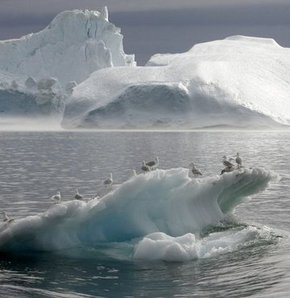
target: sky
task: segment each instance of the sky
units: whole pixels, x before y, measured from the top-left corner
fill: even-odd
[[[197,43],[219,39],[236,34],[274,38],[281,46],[290,47],[290,0],[106,0],[0,0],[0,40],[20,37],[31,32],[36,32],[46,27],[56,14],[64,10],[77,9],[88,9],[99,10],[106,5],[109,10],[109,20],[120,28],[124,38],[124,49],[127,54],[135,54],[138,65],[143,65],[154,53],[171,53],[184,52]]]

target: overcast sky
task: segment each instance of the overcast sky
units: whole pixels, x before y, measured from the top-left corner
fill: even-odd
[[[290,0],[106,0],[0,0],[0,39],[16,38],[29,33],[38,31],[47,26],[54,16],[61,11],[71,9],[89,9],[100,10],[104,5],[108,6],[111,22],[120,27],[124,36],[124,44],[125,52],[129,54],[135,53],[138,64],[143,65],[153,53],[179,52],[185,51],[196,43],[223,38],[230,35],[240,34],[253,36],[272,37],[283,46],[290,46]]]

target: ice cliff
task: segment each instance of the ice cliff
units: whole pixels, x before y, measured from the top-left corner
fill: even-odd
[[[188,52],[180,54],[158,54],[153,56],[145,67],[104,69],[93,73],[89,78],[74,89],[71,100],[66,106],[63,124],[66,126],[116,128],[191,128],[225,126],[231,126],[247,128],[256,127],[266,127],[280,125],[290,125],[290,49],[281,47],[274,40],[269,39],[239,36],[234,36],[225,39],[195,45]]]
[[[40,32],[27,35],[19,39],[0,41],[0,110],[6,115],[15,110],[21,113],[21,106],[27,106],[22,112],[32,109],[36,109],[40,102],[55,101],[56,94],[60,98],[60,94],[71,93],[74,86],[89,77],[92,72],[102,68],[118,66],[135,66],[134,55],[125,55],[123,48],[123,38],[118,27],[109,22],[107,7],[100,12],[84,10],[65,11],[56,16],[48,26]],[[3,98],[6,97],[6,92],[16,98],[9,108]],[[17,102],[22,104],[14,107],[12,105]]]

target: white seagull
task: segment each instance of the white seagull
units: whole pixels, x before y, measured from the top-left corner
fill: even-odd
[[[111,174],[110,172],[110,176],[106,179],[105,179],[103,183],[105,184],[103,185],[110,187],[108,186],[112,186],[113,182],[112,172]]]
[[[55,195],[51,196],[50,200],[51,199],[52,200],[56,203],[57,203],[61,202],[61,198],[62,199],[60,191],[58,191]]]
[[[83,196],[79,193],[78,189],[76,189],[76,193],[74,197],[76,200],[82,200],[83,198]]]
[[[193,162],[191,162],[189,166],[191,167],[192,175],[193,173],[194,177],[201,176],[202,174],[200,170],[198,170]]]
[[[239,169],[242,165],[242,160],[239,155],[239,153],[237,153],[236,158],[235,160],[238,166]]]
[[[229,161],[228,161],[226,156],[223,156],[223,164],[226,166],[224,167],[231,168],[235,166]],[[232,160],[232,159],[233,158],[229,159]]]

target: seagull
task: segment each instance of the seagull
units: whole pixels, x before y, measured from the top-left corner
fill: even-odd
[[[12,222],[13,220],[14,222],[14,219],[9,217],[5,211],[1,211],[1,212],[3,215],[3,222],[8,223]]]
[[[133,172],[133,176],[137,176],[137,173],[135,169],[133,169],[132,172]]]
[[[236,158],[235,160],[238,166],[239,169],[242,165],[242,160],[239,155],[239,153],[237,153]]]
[[[51,196],[51,198],[50,199],[54,201],[56,202],[54,203],[59,203],[60,202],[62,198],[61,199],[61,194],[59,190],[55,195]]]
[[[200,172],[201,171],[196,168],[194,163],[192,161],[189,166],[191,167],[191,170],[194,176],[197,177],[195,176],[200,176],[203,174]]]
[[[151,171],[151,170],[150,166],[147,165],[145,161],[143,161],[142,166],[141,168],[143,172],[147,172]]]
[[[221,172],[220,176],[221,175],[225,173],[225,172],[229,172],[233,171],[233,168],[231,167],[225,167]]]
[[[159,158],[156,156],[154,160],[155,161],[150,161],[146,163],[146,166],[150,167],[152,169],[156,169],[159,165]]]
[[[78,189],[76,189],[76,193],[74,197],[76,200],[82,200],[83,198],[83,196],[79,193]]]
[[[223,156],[223,164],[226,166],[224,167],[231,168],[235,166],[229,161],[228,161],[226,156]],[[231,157],[230,160],[233,160]]]
[[[113,182],[112,172],[111,174],[110,172],[110,176],[106,179],[105,179],[103,183],[105,184],[103,185],[110,187],[108,186],[112,186]]]

